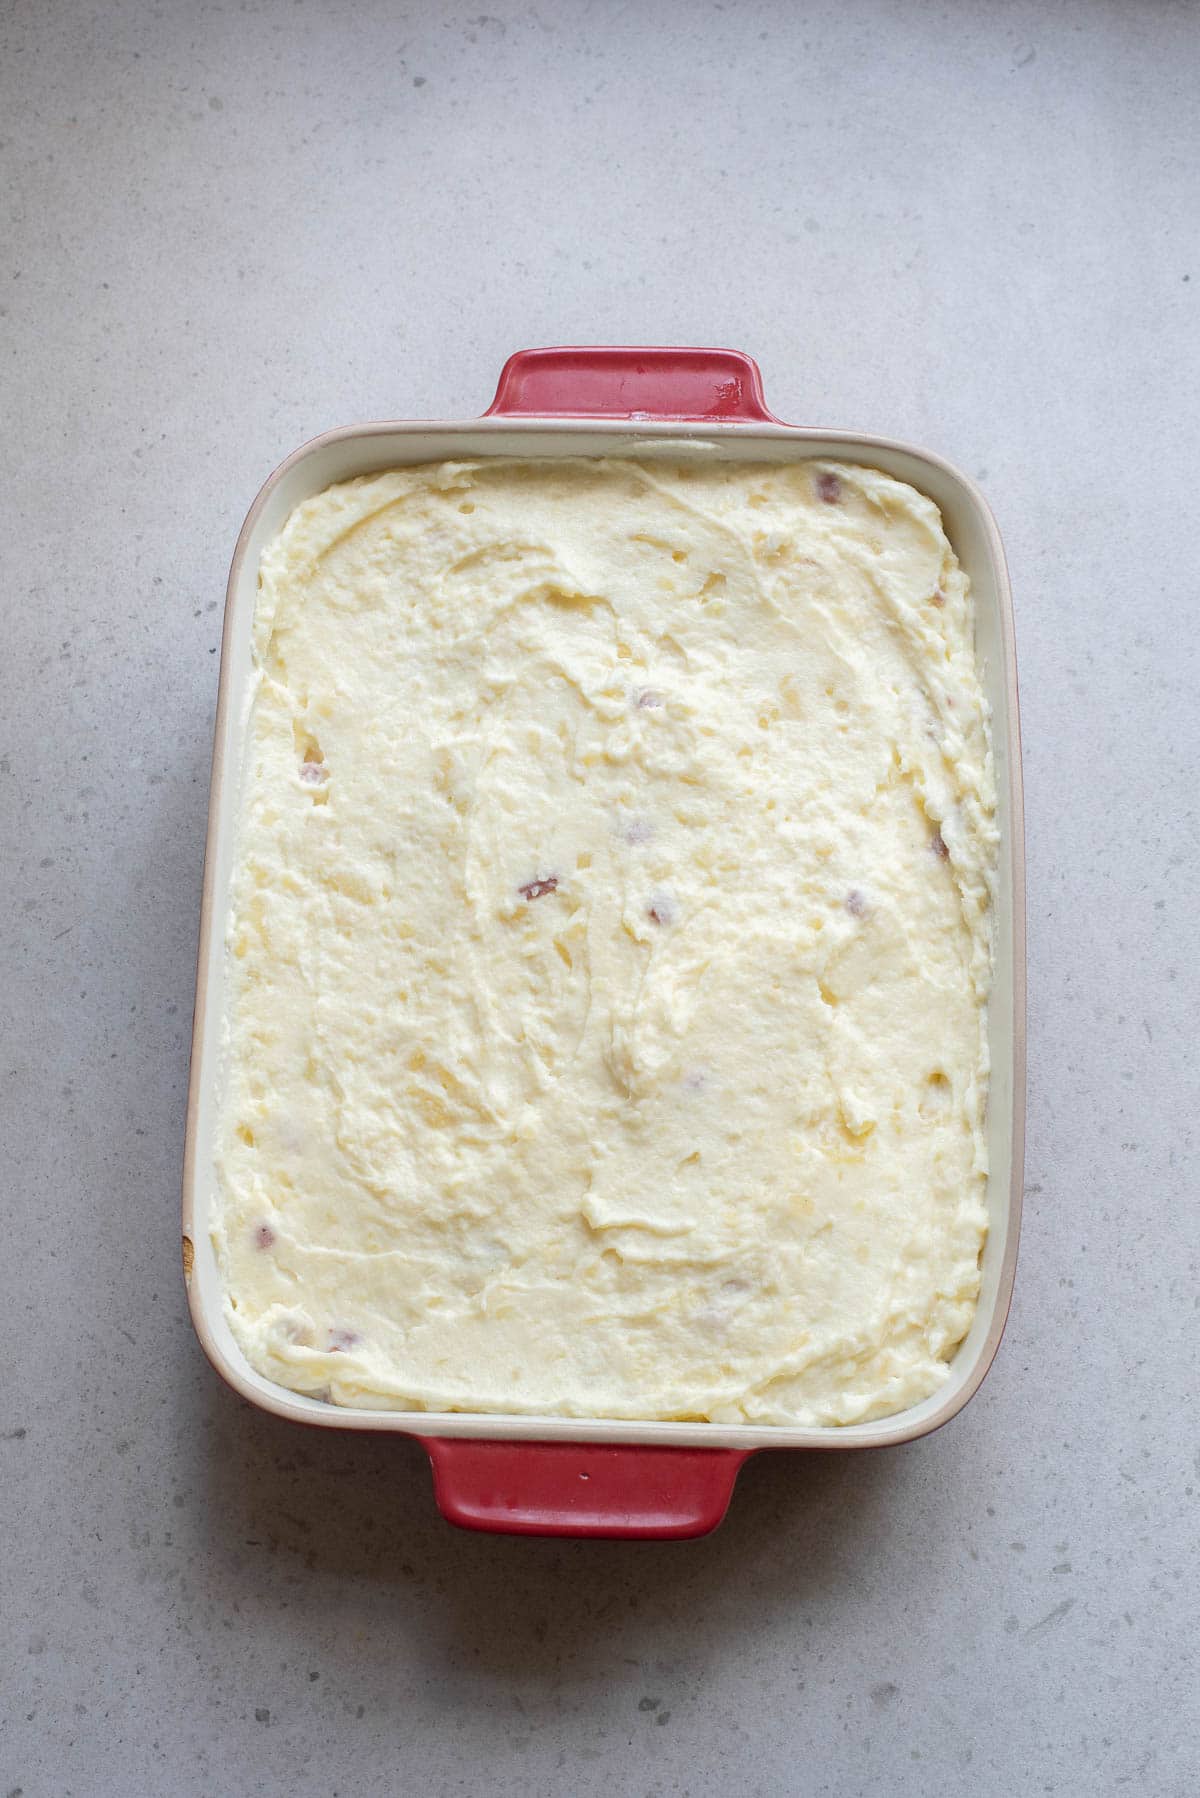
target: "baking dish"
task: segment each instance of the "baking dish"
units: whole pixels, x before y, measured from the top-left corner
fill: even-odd
[[[365,424],[327,432],[296,451],[269,477],[247,516],[233,555],[225,612],[201,920],[183,1185],[183,1255],[191,1315],[202,1345],[218,1372],[242,1397],[280,1416],[323,1427],[398,1432],[418,1437],[430,1455],[437,1503],[448,1520],[467,1527],[514,1533],[668,1538],[701,1535],[721,1521],[743,1460],[761,1448],[846,1449],[902,1443],[928,1433],[953,1417],[978,1388],[997,1349],[1010,1301],[1017,1251],[1023,1167],[1025,984],[1023,830],[1017,691],[1010,593],[1000,539],[985,501],[971,482],[940,459],[902,443],[867,436],[786,426],[767,409],[757,365],[740,351],[605,347],[520,351],[504,366],[493,406],[478,420]],[[989,1224],[977,1313],[940,1389],[916,1406],[873,1422],[813,1428],[378,1411],[336,1406],[279,1387],[250,1367],[229,1330],[210,1232],[225,970],[224,944],[252,673],[251,632],[260,554],[295,506],[335,482],[400,464],[494,456],[570,456],[677,453],[681,444],[705,446],[699,453],[743,462],[825,457],[871,465],[911,484],[934,500],[975,595],[978,662],[993,721],[1000,848],[995,910],[996,968],[990,1011]]]

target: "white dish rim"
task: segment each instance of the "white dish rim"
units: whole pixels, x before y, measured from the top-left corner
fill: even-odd
[[[416,1437],[673,1446],[751,1451],[764,1448],[843,1449],[888,1446],[922,1437],[954,1418],[977,1391],[996,1355],[1009,1311],[1016,1267],[1023,1185],[1026,1039],[1025,870],[1018,689],[1011,593],[1003,547],[993,515],[976,483],[943,459],[906,442],[866,434],[769,423],[546,416],[485,416],[478,419],[370,422],[331,429],[299,447],[274,470],[257,495],[238,536],[229,575],[222,640],[200,927],[183,1173],[183,1256],[189,1307],[196,1333],[215,1370],[241,1397],[275,1415],[318,1427],[392,1432]],[[984,1255],[984,1289],[972,1329],[954,1354],[944,1386],[917,1406],[867,1423],[817,1427],[641,1421],[555,1415],[381,1410],[333,1405],[284,1389],[251,1368],[229,1330],[207,1219],[214,1192],[213,1126],[229,864],[247,706],[250,629],[260,549],[295,504],[333,482],[391,466],[496,455],[634,455],[677,445],[733,461],[831,459],[877,467],[905,479],[938,502],[975,594],[978,630],[986,623],[992,658],[982,669],[993,718],[1001,839],[1001,873],[996,897],[997,975],[991,1005],[989,1236]]]

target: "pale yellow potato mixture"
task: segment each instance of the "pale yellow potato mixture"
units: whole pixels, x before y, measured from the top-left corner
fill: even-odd
[[[974,1314],[985,1225],[986,1007],[996,830],[987,716],[975,665],[971,599],[933,504],[906,485],[856,466],[611,460],[452,463],[398,470],[336,486],[299,507],[263,556],[255,626],[256,667],[231,926],[216,1239],[232,1329],[254,1368],[287,1387],[369,1407],[788,1424],[845,1423],[898,1411],[934,1391]]]

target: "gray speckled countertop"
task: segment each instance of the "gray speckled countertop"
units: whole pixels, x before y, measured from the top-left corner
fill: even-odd
[[[0,1798],[152,1794],[871,1794],[1191,1794],[1198,1764],[1197,1098],[1198,624],[1200,12],[1185,3],[676,3],[470,6],[302,1],[10,4],[0,9],[0,381],[5,649],[0,702],[0,1137],[4,1143],[0,1443],[5,1519]],[[755,352],[783,417],[918,439],[979,475],[1006,533],[1017,599],[1029,810],[1031,1051],[1027,1221],[1011,1330],[980,1397],[941,1435],[879,1456],[762,1456],[744,1471],[726,1527],[695,1546],[577,1545],[467,1537],[441,1523],[415,1446],[285,1428],[225,1392],[191,1338],[179,1275],[177,1206],[202,845],[223,576],[242,513],[271,465],[310,433],[367,416],[471,414],[487,404],[503,356],[525,343],[571,341],[728,342]]]

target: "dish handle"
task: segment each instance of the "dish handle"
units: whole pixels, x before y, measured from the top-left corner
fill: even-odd
[[[779,423],[766,406],[759,367],[750,356],[736,350],[684,347],[561,346],[518,351],[509,358],[501,372],[495,399],[484,416],[593,417],[663,420]]]
[[[435,1500],[443,1516],[458,1527],[494,1533],[546,1536],[679,1539],[706,1535],[724,1519],[739,1469],[752,1451],[610,1444],[420,1437],[432,1464]]]

